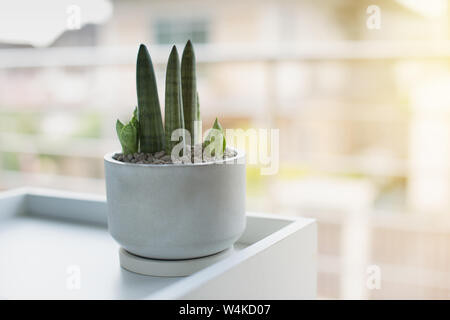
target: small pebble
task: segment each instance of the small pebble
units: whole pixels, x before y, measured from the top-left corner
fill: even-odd
[[[165,154],[165,152],[163,151],[158,151],[160,152],[156,152],[153,156],[158,159],[162,158]]]
[[[171,156],[170,155],[166,155],[162,157],[161,160],[166,161],[171,161]]]
[[[163,164],[182,163],[187,164],[192,163],[190,155],[186,155],[172,161],[171,155],[166,155],[164,151],[160,151],[153,154],[149,153],[141,153],[128,154],[116,153],[111,157],[116,160],[127,163],[148,164]],[[192,148],[188,147],[188,154],[191,154],[193,157],[193,163],[212,162],[210,161],[222,160],[212,156],[203,157],[200,146],[199,144]],[[237,153],[234,150],[226,149],[223,156],[224,159],[236,157]],[[190,152],[191,148],[194,152]]]
[[[201,157],[201,156],[203,152],[202,148],[200,144],[196,145],[194,147],[194,156],[196,156]]]

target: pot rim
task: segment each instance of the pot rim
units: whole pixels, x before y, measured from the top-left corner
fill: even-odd
[[[149,167],[188,167],[207,166],[221,164],[231,164],[235,161],[245,158],[245,152],[241,150],[231,147],[227,147],[227,149],[231,149],[237,153],[235,157],[215,161],[211,161],[198,163],[181,163],[159,164],[143,164],[124,162],[113,159],[112,156],[117,153],[121,153],[121,150],[113,152],[108,153],[104,155],[104,160],[111,163],[118,165],[130,166]]]

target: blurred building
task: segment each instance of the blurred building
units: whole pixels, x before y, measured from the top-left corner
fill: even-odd
[[[319,220],[319,295],[324,298],[450,298],[450,101],[446,94],[450,88],[449,10],[446,1],[431,0],[425,8],[416,1],[376,1],[380,11],[380,29],[367,28],[369,1],[349,0],[295,1],[255,0],[235,1],[177,0],[171,1],[115,0],[110,20],[101,25],[87,24],[80,29],[63,32],[49,47],[33,49],[1,44],[0,56],[0,188],[31,185],[104,193],[102,155],[118,147],[113,126],[116,118],[128,119],[136,102],[134,64],[139,42],[147,43],[156,66],[161,102],[163,107],[165,64],[172,43],[177,44],[180,54],[186,39],[193,39],[197,54],[200,99],[205,131],[217,115],[227,128],[280,128],[280,172],[275,176],[260,176],[258,166],[248,169],[248,209],[286,214],[314,216]],[[381,289],[370,290],[366,285],[367,268],[372,265],[381,267]]]

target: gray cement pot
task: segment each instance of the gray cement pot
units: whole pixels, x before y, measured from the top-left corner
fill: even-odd
[[[215,163],[154,165],[125,163],[112,159],[113,152],[104,156],[108,212],[108,226],[110,234],[124,249],[136,255],[156,259],[188,259],[210,255],[229,248],[241,235],[245,228],[245,154],[239,151],[236,157]]]

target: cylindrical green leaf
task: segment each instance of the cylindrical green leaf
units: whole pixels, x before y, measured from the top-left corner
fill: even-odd
[[[165,148],[166,154],[171,154],[173,146],[179,143],[178,141],[171,141],[172,132],[177,129],[184,129],[184,124],[183,109],[181,93],[181,73],[179,57],[176,46],[173,46],[169,58],[167,66],[166,75],[165,100]],[[185,138],[182,134],[183,144],[185,143]],[[185,149],[183,145],[183,150]]]
[[[186,130],[190,132],[191,138],[191,142],[193,143],[198,140],[195,136],[194,127],[194,122],[198,120],[199,113],[197,110],[198,106],[197,101],[197,95],[195,55],[193,47],[191,41],[189,40],[186,45],[183,52],[181,66],[182,92],[183,105],[184,117],[184,121]]]
[[[139,130],[140,146],[141,152],[151,153],[164,150],[164,132],[159,101],[155,74],[152,62],[148,51],[145,45],[141,44],[138,53],[136,69],[136,83],[138,103],[139,121]]]
[[[202,142],[202,136],[203,132],[202,131],[202,122],[200,114],[200,105],[198,93],[197,91],[196,96],[196,101],[197,99],[196,108],[196,117],[194,123],[194,127],[193,132],[194,130],[194,136],[195,140],[193,140],[192,144],[201,144]]]

